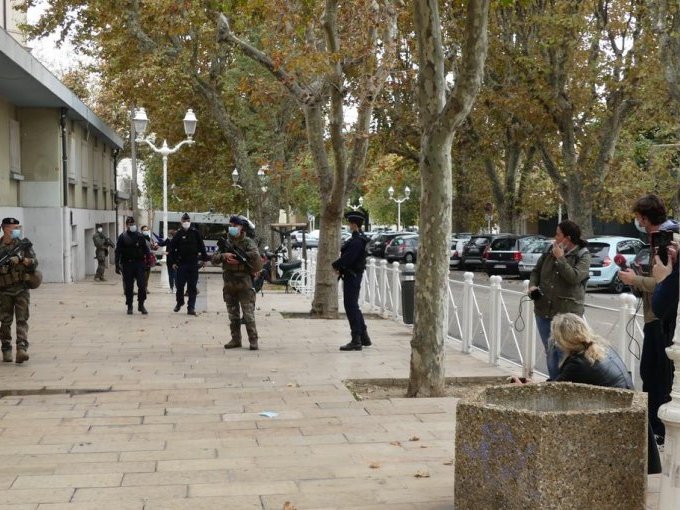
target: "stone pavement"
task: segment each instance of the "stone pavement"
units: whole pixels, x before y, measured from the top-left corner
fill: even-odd
[[[114,510],[189,509],[281,510],[287,501],[302,509],[453,509],[453,443],[456,398],[356,401],[341,381],[350,378],[403,378],[408,376],[410,328],[390,320],[368,319],[374,346],[359,353],[341,353],[337,347],[349,340],[346,320],[285,319],[279,312],[308,312],[311,303],[302,296],[273,291],[258,297],[257,315],[261,351],[223,350],[228,330],[219,274],[208,275],[208,311],[196,317],[171,312],[175,298],[160,288],[158,273],[151,275],[148,315],[126,315],[120,282],[112,272],[107,283],[46,284],[32,293],[30,329],[31,360],[23,365],[0,363],[0,390],[71,390],[77,394],[47,394],[7,396],[0,399],[0,510]],[[506,373],[475,358],[447,350],[448,376],[497,375]]]

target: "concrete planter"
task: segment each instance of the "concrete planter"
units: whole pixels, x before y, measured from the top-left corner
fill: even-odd
[[[456,510],[475,509],[587,509],[643,509],[645,505],[647,448],[646,395],[623,390],[568,383],[545,383],[520,386],[505,385],[487,388],[472,398],[459,402],[456,421],[455,506]]]

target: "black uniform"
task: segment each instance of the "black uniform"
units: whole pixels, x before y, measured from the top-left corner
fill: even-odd
[[[132,308],[134,291],[134,282],[136,279],[137,284],[138,300],[138,306],[142,309],[146,297],[145,272],[145,256],[150,254],[145,237],[138,232],[131,232],[127,230],[118,237],[115,250],[115,262],[117,270],[121,271],[123,275],[123,283],[128,309]]]
[[[345,311],[349,322],[353,341],[357,336],[364,340],[362,345],[370,345],[367,334],[367,328],[358,302],[362,278],[366,265],[366,246],[368,239],[363,233],[355,231],[350,238],[342,245],[340,258],[332,263],[333,268],[339,272],[343,282],[343,299]]]
[[[199,264],[199,252],[201,261],[207,261],[208,259],[204,242],[200,233],[195,228],[191,227],[187,230],[179,229],[173,238],[170,243],[170,258],[173,264],[177,266],[176,281],[176,311],[180,307],[184,305],[184,288],[187,284],[188,298],[188,311],[194,311],[196,301]]]

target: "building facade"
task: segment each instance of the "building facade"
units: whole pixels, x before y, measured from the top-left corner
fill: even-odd
[[[114,240],[124,215],[129,207],[123,195],[117,193],[115,169],[118,152],[123,147],[123,140],[5,30],[0,28],[0,217],[13,216],[22,221],[24,234],[34,243],[45,282],[73,282],[95,273],[96,265],[92,238],[96,223],[102,223],[106,234]]]

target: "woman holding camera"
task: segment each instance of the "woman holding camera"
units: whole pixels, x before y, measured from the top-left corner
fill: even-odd
[[[572,220],[565,220],[557,226],[554,243],[550,249],[539,258],[531,274],[528,294],[534,301],[535,318],[538,331],[545,349],[548,371],[550,380],[556,379],[559,373],[560,351],[549,342],[551,323],[554,316],[561,313],[572,313],[582,316],[584,312],[584,303],[586,283],[589,276],[591,256],[581,235],[581,228]]]

